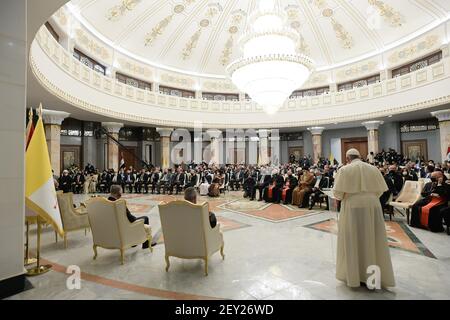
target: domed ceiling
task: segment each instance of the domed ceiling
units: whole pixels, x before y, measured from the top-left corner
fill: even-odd
[[[246,28],[247,17],[259,0],[84,0],[72,0],[68,7],[86,27],[124,53],[159,66],[165,66],[171,69],[196,74],[224,76],[226,66],[241,54],[238,44],[239,37]],[[315,61],[317,70],[323,70],[360,60],[389,49],[427,31],[448,19],[450,10],[450,1],[446,0],[278,0],[279,5],[286,10],[290,25],[301,34],[298,50],[310,56]]]

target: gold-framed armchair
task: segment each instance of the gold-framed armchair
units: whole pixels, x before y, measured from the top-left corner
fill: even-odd
[[[225,258],[224,251],[224,242],[223,235],[220,231],[220,223],[215,228],[211,228],[209,220],[209,207],[207,203],[196,205],[186,201],[174,201],[167,204],[163,204],[159,205],[159,210],[164,241],[165,248],[166,272],[168,272],[170,265],[169,257],[175,257],[185,259],[203,259],[205,263],[205,276],[208,276],[208,263],[211,256],[219,250],[223,259]]]
[[[66,249],[68,247],[68,243],[67,234],[74,231],[82,230],[84,229],[86,235],[86,230],[90,228],[87,212],[84,208],[79,208],[75,209],[73,203],[73,193],[66,193],[58,192],[57,197],[64,233],[64,245]],[[56,238],[57,241],[57,235]]]
[[[125,250],[148,241],[150,251],[153,252],[151,245],[152,239],[151,228],[144,224],[144,220],[138,220],[132,223],[129,222],[126,213],[126,201],[122,199],[114,202],[108,200],[102,197],[97,197],[89,200],[86,204],[93,239],[94,261],[97,257],[97,248],[100,247],[106,249],[116,249],[120,250],[121,263],[124,264],[124,252]]]

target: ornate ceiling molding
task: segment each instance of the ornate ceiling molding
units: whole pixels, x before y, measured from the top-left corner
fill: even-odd
[[[194,99],[181,99],[143,91],[125,85],[112,83],[110,79],[102,76],[89,69],[82,67],[71,55],[67,61],[62,50],[56,50],[57,42],[43,28],[33,43],[30,58],[30,67],[38,82],[49,92],[63,101],[72,105],[82,110],[118,120],[158,126],[194,127],[195,123],[178,119],[156,119],[151,116],[141,116],[112,110],[105,105],[88,103],[83,97],[78,97],[60,89],[59,84],[50,81],[39,67],[34,58],[33,51],[42,50],[40,56],[47,56],[51,63],[57,64],[61,71],[69,74],[76,81],[80,81],[86,85],[122,100],[126,99],[139,104],[151,106],[188,110],[185,102],[197,107],[191,111],[200,114],[210,113],[215,114],[234,112],[248,115],[254,113],[258,113],[262,111],[249,109],[240,109],[244,103],[201,101]],[[450,59],[446,60],[440,64],[431,66],[401,79],[390,79],[369,88],[363,88],[345,93],[336,93],[329,96],[315,97],[290,101],[282,112],[286,114],[287,121],[260,123],[254,125],[246,123],[229,123],[210,121],[203,122],[205,128],[273,128],[321,126],[329,124],[369,120],[434,107],[445,104],[450,103],[450,94],[411,104],[387,106],[381,110],[372,112],[368,111],[363,113],[344,115],[333,112],[333,108],[347,104],[349,108],[358,100],[376,99],[391,94],[414,88],[411,82],[403,81],[415,75],[419,81],[414,85],[423,86],[429,81],[433,82],[445,80],[450,77]],[[298,120],[298,112],[302,110],[311,110],[311,108],[328,112],[331,116],[327,119],[309,120]],[[387,89],[387,93],[376,94],[378,88],[382,89],[385,85]],[[143,94],[147,94],[147,98],[154,97],[158,98],[149,103]],[[423,75],[431,75],[429,79],[424,81]],[[238,107],[238,109],[225,109],[226,106]],[[372,93],[364,98],[363,92]],[[356,98],[355,92],[359,92],[360,98]],[[294,109],[290,108],[291,102],[295,107]],[[310,107],[303,103],[311,103]],[[213,117],[213,119],[220,119],[220,117]],[[198,108],[199,102],[202,107]],[[342,100],[346,96],[346,100]]]

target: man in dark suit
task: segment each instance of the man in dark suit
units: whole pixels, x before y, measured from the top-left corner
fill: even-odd
[[[286,183],[283,189],[283,192],[285,192],[285,196],[284,203],[285,205],[290,204],[291,204],[292,200],[292,196],[293,190],[297,187],[298,183],[298,179],[293,175],[292,170],[288,170],[287,173],[287,177],[285,183]]]
[[[252,201],[254,200],[256,191],[255,192],[256,178],[257,180],[256,175],[257,177],[256,171],[252,171],[245,180],[243,185],[244,193],[244,198],[250,198],[251,202]]]
[[[191,187],[195,187],[196,186],[198,181],[198,177],[196,171],[193,169],[191,169],[190,172],[190,177],[186,185],[187,188]]]
[[[195,204],[197,203],[197,192],[195,189],[195,188],[190,187],[185,190],[184,197],[185,200]],[[210,212],[209,213],[209,219],[211,228],[212,228],[216,227],[217,223],[217,219],[214,213]]]
[[[389,168],[388,178],[390,178],[391,179],[393,183],[395,188],[394,193],[394,197],[396,197],[400,192],[403,186],[403,179],[401,175],[399,173],[396,165],[391,165]]]
[[[259,192],[259,196],[258,201],[263,201],[263,199],[264,189],[269,185],[271,181],[271,177],[266,170],[267,169],[263,169],[261,172],[260,176],[253,191],[254,191],[253,198],[257,197],[256,196],[256,190],[260,191]]]
[[[115,201],[119,200],[122,196],[122,187],[119,185],[112,185],[111,188],[110,192],[110,196],[108,198],[109,201]],[[146,216],[141,217],[137,217],[133,216],[127,207],[126,210],[126,214],[128,219],[130,223],[132,223],[138,220],[144,220],[144,224],[149,225],[149,218]],[[146,241],[142,246],[143,249],[148,249],[149,245],[148,241]],[[152,246],[156,245],[156,243],[151,243]]]
[[[182,187],[184,185],[185,179],[185,175],[181,166],[178,168],[178,172],[175,174],[174,175],[171,184],[169,188],[169,194],[172,194],[173,192],[174,187],[176,195],[178,195],[179,191]]]
[[[381,205],[384,210],[387,207],[389,198],[396,192],[396,190],[392,180],[386,173],[384,168],[382,167],[381,166],[380,171],[382,174],[388,187],[388,190],[381,195],[380,200]]]
[[[69,193],[71,191],[72,185],[72,179],[70,175],[68,170],[64,170],[63,173],[59,179],[59,190],[61,190],[65,193]]]

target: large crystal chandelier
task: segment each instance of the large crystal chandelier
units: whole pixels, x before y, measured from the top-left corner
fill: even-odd
[[[309,78],[314,62],[304,54],[297,54],[296,48],[300,35],[286,24],[287,16],[273,0],[260,0],[258,8],[249,16],[249,26],[247,32],[243,34],[239,41],[243,53],[242,57],[229,65],[227,70],[233,82],[239,90],[246,93],[269,114],[275,114],[295,90],[301,87]]]

